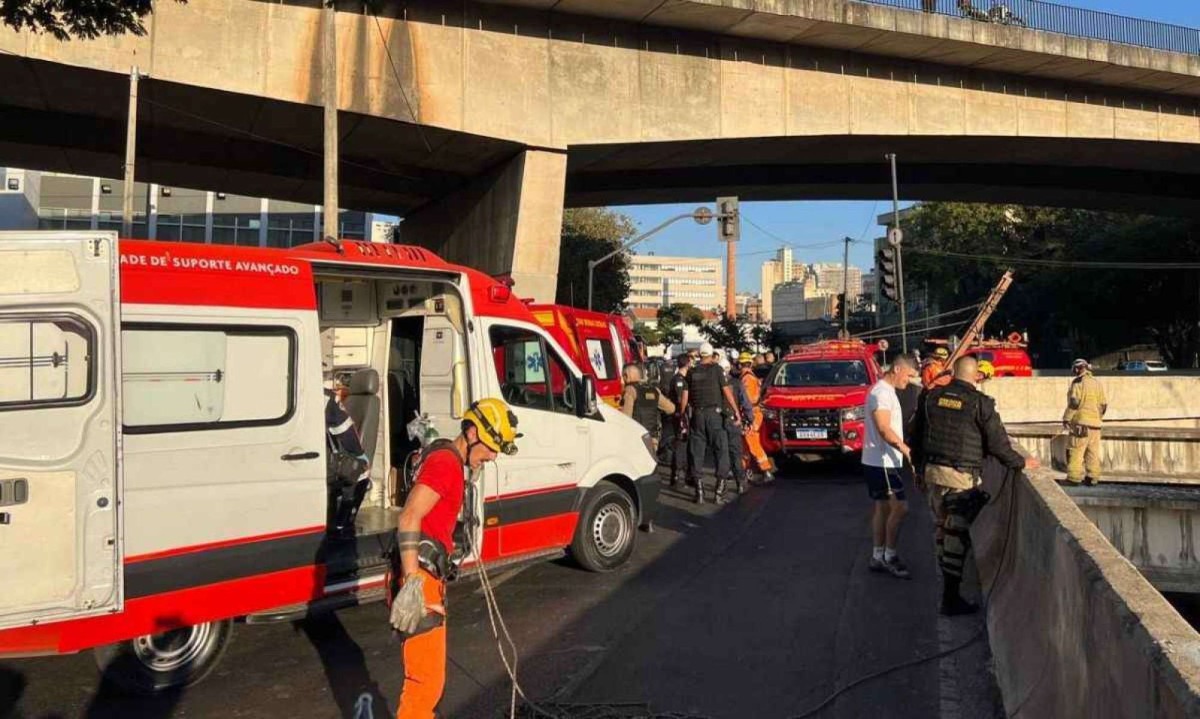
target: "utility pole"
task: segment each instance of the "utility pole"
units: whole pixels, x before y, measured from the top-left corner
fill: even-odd
[[[124,171],[123,179],[122,226],[121,236],[125,238],[132,238],[133,214],[133,202],[135,167],[138,109],[139,71],[137,66],[132,66],[130,75]]]
[[[322,12],[323,37],[322,58],[322,79],[324,110],[324,129],[323,226],[322,239],[336,241],[339,235],[338,160],[338,88],[336,46],[336,11],[332,3],[327,1]]]
[[[848,308],[849,304],[848,291],[848,259],[849,247],[853,240],[848,236],[844,238],[843,282],[842,303],[841,313],[842,315],[842,330],[849,338],[848,321]]]
[[[895,248],[895,259],[896,265],[899,312],[902,337],[901,342],[903,353],[908,354],[908,339],[904,288],[902,254],[901,247],[903,236],[900,225],[898,197],[898,183],[896,159],[896,153],[889,153],[886,157],[890,161],[893,199],[893,228],[888,237],[888,242]]]
[[[736,319],[736,248],[740,235],[739,201],[737,197],[721,197],[717,199],[718,221],[718,239],[726,244],[726,307],[725,314],[728,319]]]

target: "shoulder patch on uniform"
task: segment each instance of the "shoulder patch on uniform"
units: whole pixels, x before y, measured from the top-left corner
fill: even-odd
[[[952,397],[943,396],[938,398],[937,405],[939,407],[956,410],[961,410],[963,406],[963,401],[960,399]]]

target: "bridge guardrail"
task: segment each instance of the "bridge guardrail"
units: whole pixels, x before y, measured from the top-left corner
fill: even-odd
[[[1105,12],[1034,0],[854,0],[859,2],[956,17],[975,21],[1050,32],[1069,36],[1099,40],[1179,53],[1200,54],[1200,29],[1113,14]]]

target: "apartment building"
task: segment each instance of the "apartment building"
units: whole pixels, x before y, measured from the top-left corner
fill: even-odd
[[[159,240],[272,247],[289,247],[319,240],[323,219],[321,206],[140,182],[135,184],[132,237]],[[122,226],[123,182],[119,180],[0,167],[0,229],[83,229],[120,231]],[[393,223],[370,213],[344,210],[339,213],[340,238],[388,241]]]
[[[703,310],[714,311],[723,306],[725,298],[725,286],[723,276],[723,261],[718,258],[684,257],[646,254],[631,256],[629,270],[631,285],[628,303],[631,309],[656,309],[675,303],[690,303]]]

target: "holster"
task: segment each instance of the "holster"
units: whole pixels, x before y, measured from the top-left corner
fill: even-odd
[[[947,493],[943,500],[943,505],[947,514],[954,514],[964,518],[969,523],[973,522],[990,500],[990,494],[981,488],[977,487],[971,489]]]
[[[1069,430],[1070,434],[1074,437],[1079,438],[1084,438],[1088,436],[1089,428],[1083,425],[1071,424]]]

